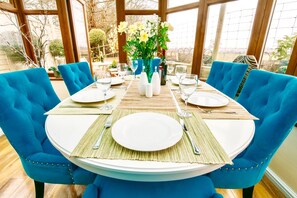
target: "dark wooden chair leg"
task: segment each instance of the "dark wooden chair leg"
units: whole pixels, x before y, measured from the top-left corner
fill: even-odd
[[[44,184],[43,182],[39,182],[35,180],[34,179],[35,189],[36,198],[43,198],[44,196]]]
[[[243,190],[243,198],[252,198],[253,197],[253,193],[254,187],[254,186],[247,188],[245,188]]]

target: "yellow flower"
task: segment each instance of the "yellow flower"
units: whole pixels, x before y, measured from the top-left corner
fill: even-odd
[[[133,24],[134,25],[130,25],[128,31],[129,34],[134,35],[137,31],[137,26]]]
[[[148,36],[147,32],[143,31],[141,31],[140,34],[140,39],[139,37],[140,42],[145,42],[145,44],[148,40]]]
[[[121,21],[118,27],[118,32],[121,33],[125,32],[126,34],[127,25],[128,27],[128,22],[123,21],[122,23]]]

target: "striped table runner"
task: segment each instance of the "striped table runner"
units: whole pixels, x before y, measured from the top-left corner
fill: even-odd
[[[127,91],[121,102],[118,107],[120,109],[125,109],[146,110],[146,109],[153,110],[161,110],[172,111],[176,111],[176,107],[173,101],[172,96],[170,90],[170,88],[166,86],[162,86],[160,95],[149,98],[140,95],[138,91],[138,85],[139,81],[138,80],[134,80],[130,87]]]

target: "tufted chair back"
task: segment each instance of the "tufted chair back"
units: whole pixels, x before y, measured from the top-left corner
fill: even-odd
[[[255,134],[253,139],[249,146],[238,156],[233,160],[234,164],[233,166],[228,165],[210,174],[210,175],[214,182],[216,187],[225,188],[247,188],[246,192],[252,193],[253,186],[261,180],[271,159],[277,150],[289,133],[297,120],[297,77],[257,70],[252,70],[237,101],[244,106],[249,112],[259,118],[259,120],[255,120]]]
[[[209,75],[206,82],[212,86],[225,94],[231,98],[234,98],[241,82],[248,67],[248,65],[247,64],[237,63],[228,62],[214,61],[211,68]]]
[[[39,197],[43,196],[43,182],[50,183],[71,184],[75,183],[86,184],[92,182],[95,177],[93,174],[76,167],[60,154],[52,145],[49,141],[45,132],[45,121],[47,116],[43,114],[51,109],[60,102],[52,87],[47,74],[43,68],[38,68],[1,74],[0,75],[0,126],[10,143],[18,154],[27,175],[35,180],[36,194]]]
[[[78,63],[73,63],[61,65],[58,66],[58,68],[64,81],[66,85],[70,95],[72,95],[82,89],[94,82],[92,75],[90,71],[90,68],[87,62],[76,62]]]

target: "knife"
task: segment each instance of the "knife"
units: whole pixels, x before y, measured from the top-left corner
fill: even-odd
[[[80,105],[82,106],[70,105],[62,105],[58,107],[61,108],[96,108],[100,109],[102,107],[94,106],[90,106],[84,105],[86,106]]]
[[[183,130],[186,134],[191,144],[194,154],[199,155],[200,155],[200,151],[199,149],[194,142],[190,134],[185,125],[184,120],[180,118],[180,123],[183,129]]]

